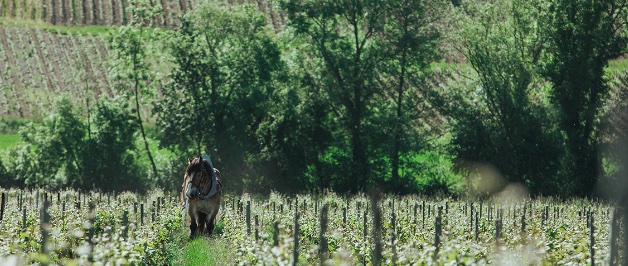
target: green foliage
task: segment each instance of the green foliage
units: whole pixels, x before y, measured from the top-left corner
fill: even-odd
[[[626,107],[624,60],[628,46],[626,7],[620,0],[598,1],[536,0],[450,1],[285,0],[247,5],[210,1],[196,4],[173,25],[158,29],[153,23],[169,16],[148,0],[133,0],[128,6],[132,20],[121,27],[61,27],[4,19],[22,30],[4,30],[9,49],[3,52],[10,65],[2,74],[2,81],[17,79],[32,88],[3,87],[9,113],[36,115],[39,109],[45,116],[41,121],[0,118],[0,133],[14,134],[22,127],[20,140],[9,148],[0,165],[0,184],[8,186],[31,186],[115,189],[179,188],[186,157],[209,154],[223,174],[226,190],[297,193],[309,191],[359,192],[377,188],[398,193],[459,193],[463,175],[473,176],[488,164],[508,181],[524,184],[532,194],[569,196],[590,194],[602,170],[621,172],[620,160],[608,151],[601,160],[600,151],[615,144],[618,137],[601,126]],[[100,98],[96,105],[76,108],[81,100],[61,100],[54,111],[46,114],[48,102],[38,103],[38,98],[61,90],[76,93],[79,85],[78,97]],[[68,66],[49,56],[66,51],[55,46],[69,43],[86,45],[72,54]],[[89,60],[109,56],[109,80],[99,73],[101,65]],[[110,50],[100,50],[100,36],[106,32]],[[354,247],[367,259],[368,245]],[[66,74],[66,69],[78,69],[79,75]],[[35,91],[43,83],[50,93]],[[98,49],[97,56],[87,56],[91,48]],[[31,97],[12,101],[19,93]],[[470,190],[480,181],[469,179]],[[267,26],[272,19],[276,32]],[[38,73],[51,75],[40,80]]]
[[[118,229],[119,229],[117,223],[116,225],[116,220],[115,213],[109,211],[101,210],[95,213],[94,224],[92,225],[94,229],[94,234],[101,234],[107,231],[114,231]]]
[[[181,249],[175,255],[170,263],[174,265],[231,265],[235,259],[232,255],[232,251],[227,241],[221,238],[210,238],[200,237],[192,240],[184,239],[178,243]]]
[[[11,134],[17,133],[18,132],[20,127],[24,126],[28,121],[24,119],[9,118],[1,117],[0,118],[0,133]]]
[[[0,160],[0,187],[11,187],[13,184],[13,178],[8,172],[6,168],[2,162],[2,160]]]
[[[94,120],[91,124],[95,127],[90,139],[86,143],[86,150],[82,157],[83,173],[82,179],[77,179],[79,187],[90,187],[94,185],[108,191],[113,190],[136,190],[143,191],[151,186],[146,179],[146,168],[138,164],[139,151],[135,144],[137,129],[134,118],[130,113],[127,105],[118,101],[97,104]]]
[[[156,43],[162,36],[162,31],[147,28],[154,17],[158,16],[162,12],[161,5],[153,5],[150,1],[142,0],[131,1],[132,20],[129,26],[120,27],[110,38],[111,47],[114,54],[110,74],[118,82],[115,87],[121,91],[126,95],[133,95],[135,106],[135,114],[142,138],[144,142],[145,151],[152,168],[152,175],[156,176],[158,171],[150,149],[143,123],[141,113],[141,95],[150,95],[154,94],[153,86],[159,85],[159,80],[156,76],[155,72],[151,71],[151,61],[148,60],[154,53],[146,43],[145,36],[146,31],[153,32],[148,35],[149,39]],[[143,101],[148,99],[142,98]]]
[[[626,53],[628,41],[625,31],[626,7],[611,1],[558,1],[501,1],[466,4],[463,15],[454,17],[460,24],[460,49],[476,74],[473,81],[466,83],[467,89],[457,100],[460,104],[449,109],[455,119],[453,130],[456,136],[453,141],[459,156],[464,159],[489,162],[494,165],[511,181],[524,182],[534,193],[584,196],[591,192],[602,164],[598,159],[601,109],[608,97],[609,88],[604,70],[610,60]]]
[[[415,155],[409,158],[408,164],[415,164],[411,171],[403,174],[407,176],[406,178],[414,178],[415,186],[418,191],[427,195],[444,195],[459,194],[463,189],[463,175],[454,172],[454,158],[445,154],[434,151],[427,151],[424,153]]]
[[[436,50],[439,35],[432,23],[437,19],[435,15],[440,11],[441,2],[425,3],[418,1],[389,1],[382,5],[379,1],[282,1],[281,5],[287,12],[290,19],[288,36],[294,35],[296,40],[292,42],[299,51],[307,51],[295,62],[304,73],[296,76],[303,79],[299,86],[310,92],[305,99],[323,100],[322,107],[331,110],[321,118],[310,121],[309,128],[322,128],[325,135],[312,139],[314,143],[322,142],[308,156],[316,160],[308,165],[308,175],[315,176],[309,180],[321,180],[321,190],[327,184],[339,191],[357,191],[375,187],[381,187],[392,173],[391,188],[401,190],[406,186],[398,176],[399,169],[410,167],[401,164],[399,159],[413,149],[420,148],[422,140],[416,127],[411,126],[420,119],[419,97],[424,78],[429,72],[429,64],[438,57]],[[341,160],[328,160],[341,154],[349,155]],[[322,124],[331,120],[335,122]]]
[[[280,81],[279,72],[284,66],[280,59],[280,50],[264,24],[263,17],[248,7],[242,6],[227,7],[216,3],[206,3],[199,6],[192,12],[181,18],[183,27],[174,33],[170,43],[174,66],[174,70],[170,75],[172,81],[163,90],[164,100],[157,104],[156,109],[159,114],[158,123],[161,129],[161,145],[180,151],[182,157],[189,156],[196,156],[200,153],[211,155],[214,162],[229,178],[225,180],[229,187],[237,189],[254,189],[264,182],[262,178],[247,178],[254,175],[251,166],[247,161],[250,155],[258,152],[255,133],[262,122],[270,113],[268,105],[276,85]]]
[[[53,33],[65,35],[71,34],[78,35],[76,34],[87,35],[89,34],[94,35],[105,35],[112,31],[112,27],[101,26],[91,25],[93,26],[71,27],[67,27],[47,25],[38,25],[38,28],[41,28],[43,30],[49,31]]]
[[[466,13],[455,17],[461,30],[459,34],[461,51],[475,73],[474,79],[461,86],[468,86],[449,107],[450,116],[455,119],[452,129],[455,136],[452,142],[460,158],[474,162],[487,162],[498,168],[508,181],[526,183],[534,193],[567,195],[571,189],[565,186],[566,175],[562,171],[562,138],[557,128],[552,126],[554,110],[544,99],[545,84],[539,74],[547,40],[545,25],[541,23],[551,14],[545,1],[498,1],[490,3],[468,4]]]
[[[36,189],[32,191],[11,189],[1,191],[7,195],[4,217],[0,227],[0,236],[4,241],[0,254],[0,258],[12,265],[41,264],[76,265],[96,264],[114,261],[122,265],[162,265],[171,260],[171,251],[178,248],[177,236],[186,237],[181,218],[182,211],[172,211],[179,208],[179,201],[174,198],[166,197],[161,191],[143,195],[126,192],[110,199],[117,204],[108,204],[98,199],[112,196],[96,191],[87,191],[90,196],[85,198],[88,203],[95,206],[93,214],[85,205],[75,204],[84,200],[77,196],[86,191],[68,190],[57,191],[62,201],[57,201],[55,195],[47,210],[51,222],[45,226],[40,220],[42,210],[43,196],[50,191]],[[157,196],[163,199],[160,211],[155,210],[155,223],[141,225],[132,213],[134,202],[148,206]],[[42,232],[48,233],[48,253],[41,253]],[[129,210],[126,225],[123,218],[124,212]],[[88,239],[90,231],[94,232],[94,238]],[[20,207],[19,200],[24,200],[24,208]],[[132,197],[135,201],[126,201]],[[34,202],[40,202],[38,207]]]
[[[388,11],[383,35],[378,40],[381,44],[379,53],[384,55],[378,67],[379,79],[383,81],[384,85],[383,91],[393,96],[386,97],[381,100],[388,103],[388,111],[385,107],[380,110],[383,120],[375,125],[388,124],[388,129],[382,131],[384,135],[393,134],[391,160],[392,190],[402,190],[408,186],[399,176],[399,170],[409,166],[401,164],[400,157],[405,155],[420,145],[421,138],[412,137],[422,133],[419,128],[411,126],[413,122],[423,118],[421,108],[417,108],[422,102],[422,88],[431,72],[430,64],[438,59],[439,55],[437,51],[440,34],[435,22],[440,18],[438,14],[441,9],[442,2],[436,1],[429,3],[422,1],[387,1],[385,7]],[[384,141],[387,136],[383,136]]]
[[[553,12],[548,24],[550,50],[544,74],[552,84],[551,99],[558,111],[560,127],[566,138],[566,148],[569,173],[573,177],[574,193],[581,196],[589,194],[597,179],[601,165],[598,159],[599,149],[598,133],[600,129],[600,112],[609,94],[609,84],[604,72],[610,61],[624,55],[628,50],[628,30],[626,23],[628,8],[623,1],[570,1],[556,0],[551,2]]]
[[[16,159],[11,161],[7,166],[8,173],[15,178],[10,186],[41,186],[51,188],[60,188],[69,186],[86,189],[96,187],[107,190],[144,190],[150,185],[143,181],[144,176],[142,167],[136,161],[135,135],[136,129],[132,116],[128,115],[128,107],[116,101],[99,102],[95,108],[95,113],[90,124],[95,128],[88,129],[85,121],[76,112],[67,98],[61,98],[57,104],[57,111],[39,123],[32,122],[21,130],[22,140],[16,147],[10,150],[9,156]]]
[[[53,33],[67,35],[67,34],[98,35],[103,35],[109,32],[113,27],[107,26],[89,25],[79,26],[81,27],[71,26],[53,25],[49,24],[44,21],[40,20],[29,20],[16,18],[4,17],[2,19],[3,23],[15,25],[15,26],[41,30],[48,31]]]
[[[76,111],[72,110],[72,106],[68,98],[61,98],[58,103],[57,112],[52,114],[40,123],[32,122],[20,131],[23,142],[10,152],[10,157],[17,158],[8,167],[12,175],[25,186],[42,186],[56,188],[61,187],[69,183],[78,176],[80,164],[77,162],[82,154],[83,142],[86,135],[86,130]]]
[[[337,176],[337,188],[341,191],[355,191],[374,186],[375,172],[370,170],[368,143],[366,137],[368,115],[374,105],[374,94],[378,91],[375,78],[375,64],[380,58],[375,40],[376,33],[380,33],[383,28],[386,9],[382,8],[374,1],[287,1],[281,4],[287,11],[290,18],[289,24],[298,36],[305,38],[303,49],[311,51],[315,58],[311,58],[320,64],[321,73],[315,73],[321,79],[320,84],[330,100],[330,104],[338,111],[336,119],[341,121],[342,131],[348,138],[351,159],[347,161],[349,165],[342,165],[350,172]]]

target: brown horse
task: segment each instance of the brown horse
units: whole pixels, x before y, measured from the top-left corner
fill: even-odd
[[[220,181],[221,175],[219,171],[213,167],[209,158],[205,156],[188,160],[189,163],[186,169],[182,192],[182,197],[183,203],[187,210],[190,220],[190,238],[194,237],[199,233],[206,233],[210,236],[215,226],[215,218],[219,210],[221,197],[221,185]]]

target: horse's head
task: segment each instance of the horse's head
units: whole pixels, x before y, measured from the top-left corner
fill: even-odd
[[[200,157],[189,160],[189,163],[186,169],[186,179],[188,183],[187,186],[186,196],[189,198],[196,198],[202,195],[206,195],[211,189],[212,185],[212,170],[207,161]]]

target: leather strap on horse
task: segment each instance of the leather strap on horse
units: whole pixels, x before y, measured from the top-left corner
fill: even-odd
[[[206,160],[209,164],[211,170],[212,176],[212,186],[209,192],[205,195],[199,195],[199,199],[206,200],[210,198],[220,191],[219,184],[219,180],[218,182],[216,174],[211,160],[209,156],[205,155],[200,157],[200,159],[202,159]]]

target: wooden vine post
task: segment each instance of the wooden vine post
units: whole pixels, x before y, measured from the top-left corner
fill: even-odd
[[[128,211],[126,210],[124,210],[123,215],[123,222],[122,222],[124,227],[123,231],[123,235],[122,235],[124,239],[128,239],[129,219],[128,221]]]
[[[155,222],[156,206],[156,202],[154,201],[152,201],[151,216],[151,222],[153,223]]]
[[[524,202],[524,206],[521,218],[521,234],[524,235],[526,230],[526,219],[525,221],[526,215],[526,206]]]
[[[251,225],[250,208],[250,200],[247,201],[246,212],[246,217],[247,231],[247,235],[251,236]]]
[[[366,209],[363,213],[363,238],[366,239],[367,235],[367,213]]]
[[[622,221],[621,226],[622,227],[619,231],[622,235],[617,237],[622,238],[623,246],[622,251],[623,257],[623,261],[627,261],[628,255],[628,221],[627,223],[628,215],[628,210],[624,207],[623,208],[619,208],[619,218],[617,219],[623,219],[623,223]],[[628,206],[628,197],[623,197],[621,201],[620,202],[620,206]],[[619,261],[619,256],[618,259]]]
[[[393,266],[394,265],[396,265],[397,259],[396,241],[397,236],[396,219],[396,215],[394,207],[394,203],[393,205],[391,217],[392,233],[392,259]]]
[[[590,215],[590,257],[591,265],[595,265],[594,254],[594,243],[595,245],[594,232],[595,228],[594,223],[594,217],[592,212]]]
[[[258,215],[256,215],[254,216],[255,226],[255,240],[258,241],[259,239],[259,229],[258,231],[259,225]]]
[[[502,221],[503,215],[501,208],[500,210],[496,212],[495,229],[495,241],[497,246],[501,245],[502,235],[503,219]]]
[[[293,265],[296,266],[298,262],[299,254],[298,249],[299,251],[299,216],[298,211],[294,210],[294,237],[293,256]]]
[[[469,212],[470,214],[469,218],[470,230],[473,230],[473,225],[474,213],[474,209],[473,202],[471,202],[470,205],[469,209],[471,210]]]
[[[422,201],[422,228],[426,227],[425,226],[425,201]]]
[[[26,208],[25,205],[22,209],[22,229],[25,230],[26,228],[27,216],[26,212]]]
[[[142,202],[140,205],[140,225],[143,226],[144,216],[144,205]]]
[[[611,217],[611,229],[609,238],[610,244],[610,251],[608,265],[619,265],[619,237],[620,227],[619,212],[617,208],[614,208]]]
[[[343,225],[346,225],[347,219],[347,208],[345,207],[342,208],[343,214]]]
[[[438,214],[436,218],[435,219],[435,238],[434,242],[435,248],[433,260],[435,261],[437,260],[440,247],[441,240],[440,237],[442,233],[442,207],[438,207]],[[476,227],[477,229],[477,225],[476,223]]]
[[[273,246],[277,247],[279,244],[279,222],[277,221],[275,221],[273,226],[274,230],[273,239]]]
[[[62,219],[63,220],[65,220],[65,214],[66,216],[65,211],[66,211],[65,209],[66,201],[62,201],[64,202],[61,202],[62,208],[62,213],[61,211]]]
[[[415,202],[414,207],[413,225],[413,233],[416,234],[417,220],[417,215],[418,203]]]
[[[95,205],[91,202],[90,201],[89,208],[89,222],[88,237],[88,241],[90,248],[88,259],[89,262],[92,263],[94,262],[93,257],[93,253],[95,244],[94,240],[95,234],[95,229],[94,225],[95,221]]]
[[[475,216],[475,240],[476,242],[479,241],[479,225],[478,227],[479,221],[478,214],[476,211]]]
[[[381,265],[382,257],[381,229],[382,225],[381,220],[381,212],[378,203],[380,195],[378,191],[374,191],[371,195],[371,202],[373,214],[373,221],[374,225],[373,232],[374,248],[372,265]]]
[[[328,224],[328,211],[329,207],[327,203],[322,207],[320,217],[320,236],[319,257],[321,265],[323,265],[325,260],[327,259],[328,247],[327,237],[326,233]],[[345,208],[342,209],[345,210]]]
[[[0,211],[0,221],[2,221],[4,216],[6,201],[6,194],[4,191],[1,196]]]
[[[46,254],[48,254],[49,251],[48,246],[48,240],[49,236],[48,234],[50,227],[50,216],[48,212],[48,209],[50,205],[50,203],[46,200],[43,205],[40,214],[40,218],[41,220],[40,225],[40,229],[42,237],[41,244],[41,253]]]

